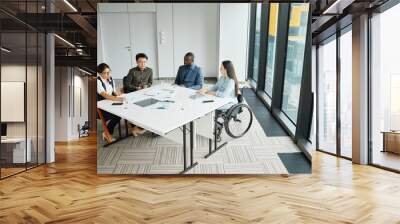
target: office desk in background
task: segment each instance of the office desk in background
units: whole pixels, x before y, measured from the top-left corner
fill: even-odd
[[[10,164],[21,164],[27,162],[31,162],[31,148],[32,142],[30,138],[24,139],[26,138],[7,138],[5,139],[1,139],[1,156],[5,163]],[[25,152],[25,145],[27,145],[26,150]]]
[[[387,132],[382,132],[383,134],[383,151],[381,152],[389,152],[393,153],[400,154],[400,132],[398,131],[385,131]]]
[[[99,101],[96,106],[100,109],[116,115],[138,126],[183,145],[184,173],[196,165],[193,160],[194,137],[198,134],[211,139],[213,138],[213,121],[211,117],[215,110],[229,103],[229,99],[210,96],[192,97],[196,94],[196,90],[190,89],[168,84],[160,84],[149,88],[134,92],[125,95],[127,101],[122,105],[112,105],[113,102],[108,100]],[[186,147],[189,146],[190,166],[186,166]],[[149,106],[142,106],[148,104],[149,99],[153,99]],[[206,100],[213,100],[213,102],[203,103]],[[195,128],[196,123],[198,123],[199,128]],[[186,140],[188,136],[190,141]]]

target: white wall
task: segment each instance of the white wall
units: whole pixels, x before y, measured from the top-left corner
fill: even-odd
[[[228,59],[232,60],[235,64],[240,81],[246,78],[248,35],[249,3],[236,4],[200,3],[175,3],[171,4],[165,3],[134,3],[130,4],[122,3],[102,3],[98,5],[98,16],[99,20],[98,31],[99,44],[98,47],[98,63],[103,62],[110,63],[116,56],[111,59],[107,54],[109,54],[104,48],[111,43],[109,40],[105,40],[104,36],[107,17],[117,14],[130,13],[155,12],[156,16],[156,38],[157,44],[156,48],[158,57],[157,64],[159,74],[155,74],[155,77],[175,77],[178,67],[183,64],[183,60],[184,54],[191,50],[195,55],[195,63],[202,67],[205,77],[217,77],[219,72],[219,65],[221,60]],[[118,68],[118,72],[113,72],[113,78],[122,78],[121,72],[130,69],[123,66],[110,64],[113,71]],[[121,60],[125,60],[123,57],[116,60],[122,64]],[[127,31],[122,35],[131,35]],[[120,21],[120,26],[126,22]],[[123,38],[121,33],[118,38]],[[114,33],[120,33],[123,31],[113,32]],[[122,29],[120,27],[112,29]],[[122,18],[121,15],[115,15]],[[135,52],[134,48],[131,52]]]
[[[173,24],[174,48],[174,75],[178,70],[179,66],[183,64],[184,56],[189,51],[194,53],[195,57],[195,63],[201,67],[205,77],[218,77],[218,10],[219,4],[207,3],[186,3],[184,4],[173,4]]]
[[[70,84],[69,78],[70,78],[68,74],[70,73],[68,67],[56,67],[55,70],[55,141],[68,141],[68,135],[69,129],[68,131],[69,105],[69,82]]]
[[[55,96],[55,141],[67,141],[79,138],[78,137],[78,124],[82,125],[86,121],[88,120],[88,78],[75,68],[69,67],[56,67]],[[79,106],[81,105],[82,113],[80,115]],[[79,96],[78,90],[80,90],[80,98]],[[79,98],[82,102],[78,102]]]
[[[157,4],[156,20],[157,22],[157,34],[158,36],[157,41],[158,53],[158,57],[159,77],[171,77],[175,73],[173,51],[174,53],[173,26],[173,20],[172,11],[173,9],[172,4]]]
[[[222,62],[224,60],[231,60],[235,66],[237,77],[239,81],[244,81],[247,76],[247,58],[249,23],[249,12],[250,8],[248,3],[221,3],[220,6],[219,41],[219,62]]]

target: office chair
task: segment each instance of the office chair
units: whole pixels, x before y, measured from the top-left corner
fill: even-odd
[[[243,98],[242,94],[238,94],[237,99],[238,103],[234,105],[227,110],[221,111],[217,111],[215,119],[216,131],[217,141],[220,142],[221,140],[221,134],[224,127],[226,132],[231,138],[239,138],[245,135],[249,130],[252,124],[253,119],[253,115],[251,110],[248,105],[243,103]]]
[[[90,128],[89,121],[85,121],[85,122],[80,128],[80,125],[78,124],[79,138],[81,137],[85,137],[89,136],[89,130]]]

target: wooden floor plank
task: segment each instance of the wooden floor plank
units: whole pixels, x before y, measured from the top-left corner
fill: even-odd
[[[96,137],[91,137],[68,143],[56,143],[56,163],[43,166],[0,181],[0,223],[386,223],[400,223],[400,175],[368,166],[355,165],[348,161],[318,152],[314,153],[313,162],[313,171],[312,175],[230,176],[117,176],[96,174]]]

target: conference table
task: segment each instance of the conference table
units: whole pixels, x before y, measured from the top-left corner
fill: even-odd
[[[125,101],[120,105],[115,105],[115,101],[106,100],[98,101],[96,106],[100,109],[106,111],[122,118],[135,125],[154,133],[167,138],[183,145],[183,171],[180,173],[185,173],[198,164],[193,161],[194,135],[200,135],[209,139],[209,152],[208,156],[218,150],[216,136],[214,121],[212,116],[217,109],[231,102],[229,99],[214,96],[198,94],[196,90],[191,89],[169,84],[159,84],[151,87],[123,95]],[[189,147],[190,165],[187,167],[187,142]],[[211,150],[211,142],[213,138],[214,144],[214,151]],[[189,136],[189,142],[186,140]]]

